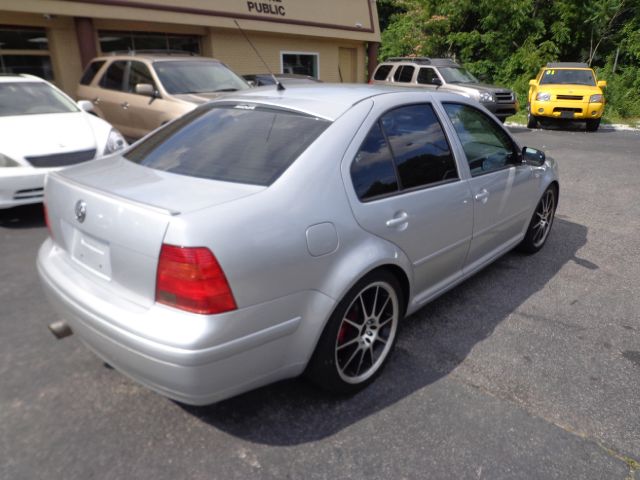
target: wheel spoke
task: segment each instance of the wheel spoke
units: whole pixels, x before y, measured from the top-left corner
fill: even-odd
[[[378,297],[379,292],[380,288],[379,286],[376,286],[376,289],[373,303],[372,308],[371,314],[372,316],[376,316],[376,308]]]
[[[360,325],[351,320],[346,317],[344,317],[343,320],[344,323],[346,323],[355,328],[359,331],[362,326],[363,325]]]
[[[361,351],[362,353],[356,371],[356,376],[359,375],[361,370],[366,351],[367,350],[363,349]]]
[[[388,323],[393,320],[393,315],[391,315],[391,316],[382,322],[379,323],[379,328],[381,328],[385,326]]]
[[[362,293],[359,297],[362,311],[363,321],[368,317],[368,315],[364,301],[364,299]]]
[[[390,300],[390,297],[387,297],[387,298],[383,305],[378,314],[374,315],[378,318],[382,315],[386,308]]]
[[[344,365],[342,369],[344,371],[345,371],[360,350],[358,347],[352,354]]]
[[[336,349],[339,350],[343,349],[359,341],[360,337],[357,337],[337,346]]]
[[[388,344],[387,343],[387,339],[381,338],[383,337],[378,336],[375,340],[380,342],[384,345]]]

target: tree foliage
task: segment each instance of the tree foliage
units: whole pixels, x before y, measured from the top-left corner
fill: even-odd
[[[640,0],[383,0],[384,7],[381,11],[381,18],[387,25],[382,34],[381,59],[391,56],[416,55],[452,58],[462,63],[473,73],[490,81],[510,86],[515,89],[522,102],[526,97],[528,82],[547,61],[581,61],[592,65],[609,84],[606,94],[609,101],[609,109],[622,116],[640,116]]]

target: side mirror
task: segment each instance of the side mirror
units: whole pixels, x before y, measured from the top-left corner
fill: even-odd
[[[544,152],[540,150],[533,148],[524,146],[522,150],[522,160],[524,164],[536,166],[542,166],[545,162],[546,157]]]
[[[597,86],[601,88],[603,88],[607,87],[607,82],[604,80],[600,80],[597,82]]]
[[[442,81],[437,77],[433,77],[431,80],[431,84],[433,85],[440,86],[442,85]]]
[[[531,79],[529,82],[529,86],[534,86],[534,88],[537,84],[536,85],[536,81],[535,79]]]
[[[77,103],[78,107],[85,112],[90,113],[95,113],[94,107],[92,103],[92,102],[85,100],[79,100]]]
[[[143,83],[139,83],[135,85],[135,89],[134,90],[136,94],[152,97],[156,97],[157,96],[157,92],[153,86],[154,85]]]

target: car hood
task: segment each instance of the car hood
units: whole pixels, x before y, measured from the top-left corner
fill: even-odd
[[[0,152],[17,160],[24,157],[71,152],[97,148],[95,134],[87,114],[80,112],[72,113],[25,115],[0,117]]]
[[[468,93],[478,92],[499,93],[511,93],[512,91],[510,89],[493,85],[481,83],[477,83],[457,84],[447,84],[447,88],[453,91],[463,92]]]

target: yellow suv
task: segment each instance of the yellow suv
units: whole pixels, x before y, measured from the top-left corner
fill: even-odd
[[[594,71],[585,63],[549,63],[541,69],[535,79],[530,80],[527,107],[527,128],[536,128],[541,117],[549,118],[586,121],[586,131],[594,131],[598,129],[605,105],[605,101],[602,88],[606,87],[606,81],[597,81]]]

